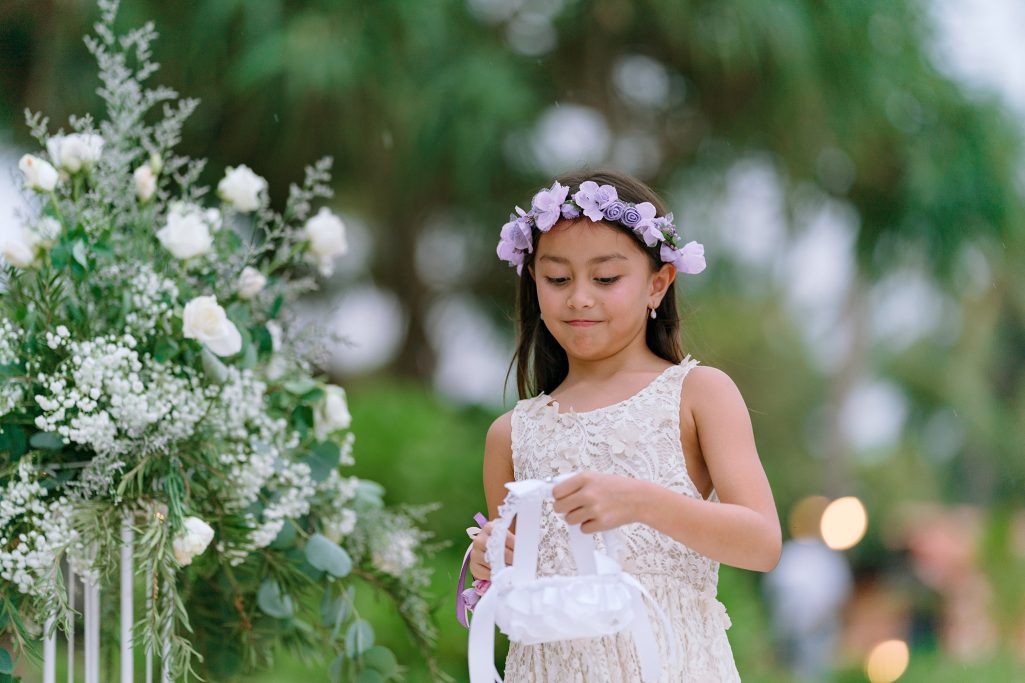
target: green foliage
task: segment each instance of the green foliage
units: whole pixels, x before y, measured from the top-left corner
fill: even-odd
[[[314,534],[306,543],[306,558],[312,566],[320,570],[325,571],[337,578],[342,578],[348,575],[352,569],[352,561],[348,553],[336,544],[320,534]]]

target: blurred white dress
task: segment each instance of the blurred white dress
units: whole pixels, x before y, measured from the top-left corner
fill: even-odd
[[[638,393],[621,402],[591,411],[559,413],[559,403],[545,394],[517,402],[512,415],[512,456],[515,479],[544,479],[563,472],[591,470],[649,480],[687,496],[701,498],[687,471],[680,438],[679,415],[682,382],[690,369],[699,363],[689,357],[669,368]],[[726,633],[731,624],[724,607],[716,598],[719,563],[643,524],[622,526],[622,565],[646,587],[672,622],[679,653],[676,661],[668,661],[669,652],[662,629],[655,628],[664,667],[659,682],[730,683],[740,680]],[[568,683],[639,683],[640,671],[632,636],[625,632],[614,636],[528,645],[511,643],[505,670],[505,683],[535,682]],[[565,524],[546,501],[542,516],[538,576],[576,573]],[[718,501],[714,490],[708,500]]]

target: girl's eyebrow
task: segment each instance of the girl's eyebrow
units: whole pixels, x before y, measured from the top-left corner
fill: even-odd
[[[588,263],[599,263],[614,260],[627,260],[625,256],[619,253],[610,254],[599,256],[589,259]],[[568,259],[559,256],[543,255],[537,260],[542,261],[551,261],[557,263],[565,264],[570,263]]]

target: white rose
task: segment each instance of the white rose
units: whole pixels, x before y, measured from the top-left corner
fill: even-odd
[[[177,258],[185,259],[204,254],[211,250],[213,242],[210,232],[209,218],[200,207],[193,205],[176,202],[171,205],[167,218],[167,225],[157,232],[157,236],[163,246]]]
[[[38,236],[29,231],[20,228],[17,236],[6,241],[2,249],[2,255],[6,261],[17,268],[26,269],[32,267],[36,264],[39,242]]]
[[[351,423],[351,416],[348,408],[344,389],[335,385],[325,385],[325,396],[323,400],[314,411],[314,427],[317,438],[322,439],[330,433],[339,429],[347,429]]]
[[[263,289],[267,282],[267,277],[257,269],[248,266],[244,268],[239,278],[238,289],[240,297],[247,300],[252,298],[258,294]]]
[[[246,213],[254,211],[260,207],[260,194],[267,190],[267,181],[256,174],[244,164],[234,168],[228,167],[224,178],[218,183],[218,193],[223,200],[233,205],[238,211]]]
[[[42,192],[52,192],[56,186],[59,178],[57,170],[49,163],[31,154],[26,154],[19,160],[19,168],[24,175],[28,186],[32,189]]]
[[[190,516],[183,520],[184,529],[173,539],[173,553],[176,561],[183,566],[189,565],[195,557],[203,553],[214,537],[214,529],[198,517]]]
[[[309,241],[311,254],[316,258],[320,272],[325,277],[329,277],[333,272],[335,258],[346,253],[348,249],[344,223],[339,217],[326,208],[321,208],[317,214],[308,220],[305,225],[305,236]]]
[[[140,202],[144,203],[150,200],[155,193],[157,180],[156,175],[148,163],[137,168],[133,174],[133,178],[136,195]]]
[[[82,170],[90,170],[100,158],[104,142],[100,136],[93,134],[72,134],[67,136],[59,135],[51,137],[47,142],[47,149],[53,162],[62,169],[72,174]]]
[[[57,241],[62,231],[62,224],[56,219],[50,216],[43,216],[36,226],[35,233],[44,244],[51,245]]]
[[[199,296],[186,303],[183,314],[183,335],[187,338],[195,339],[206,345],[212,352],[220,356],[229,356],[239,352],[241,348],[241,335],[236,326],[228,319],[224,310],[216,301],[215,296]]]

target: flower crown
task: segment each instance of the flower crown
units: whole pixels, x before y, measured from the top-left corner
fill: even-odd
[[[649,202],[635,204],[619,200],[616,188],[611,185],[599,185],[592,181],[584,181],[572,198],[568,198],[569,188],[556,181],[550,188],[541,190],[533,196],[531,210],[527,212],[517,206],[516,211],[502,228],[497,253],[500,259],[515,267],[520,275],[528,253],[533,253],[533,228],[546,233],[561,219],[576,219],[582,215],[594,222],[603,221],[620,224],[633,230],[649,248],[661,242],[660,255],[662,261],[673,265],[679,273],[697,274],[705,269],[704,246],[694,240],[680,247],[681,238],[673,222],[673,213],[658,218],[654,205]]]

